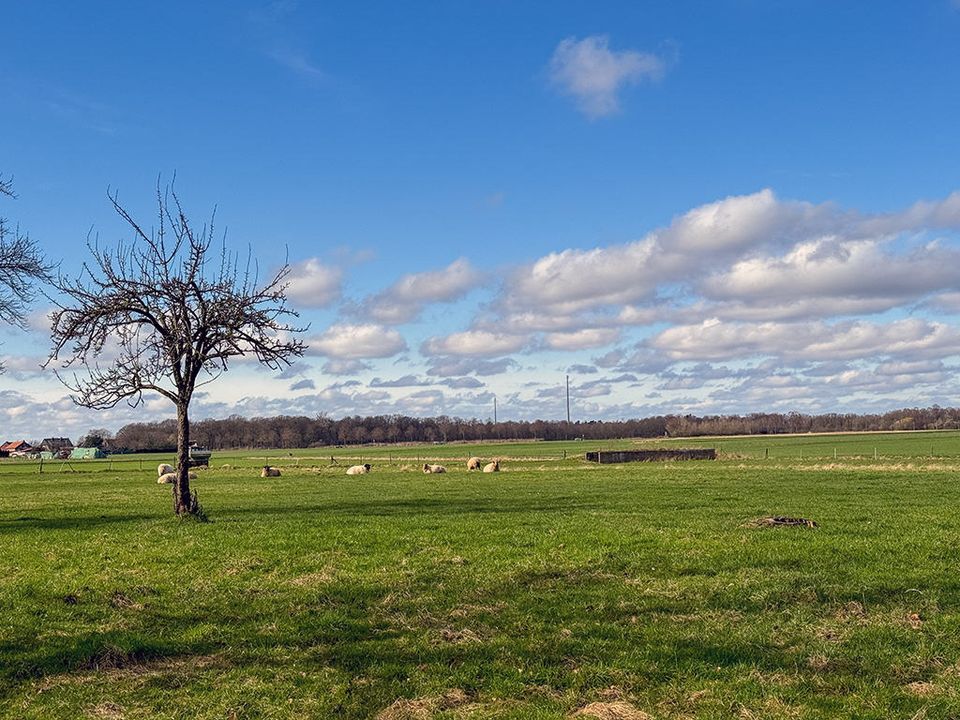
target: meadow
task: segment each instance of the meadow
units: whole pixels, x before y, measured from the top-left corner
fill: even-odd
[[[960,718],[960,432],[947,432],[678,440],[329,448],[283,451],[218,452],[194,483],[210,523],[174,519],[169,487],[155,484],[158,456],[44,463],[0,460],[0,716],[14,718],[560,718]],[[598,465],[583,460],[589,450],[662,446],[719,447],[719,461]],[[760,528],[752,521],[773,514],[813,519],[818,528]],[[504,459],[499,474],[466,473],[463,460],[473,454]],[[345,465],[372,462],[371,475],[347,478]],[[420,462],[447,463],[446,475],[422,475]],[[257,470],[265,463],[282,468],[283,477],[261,479]]]

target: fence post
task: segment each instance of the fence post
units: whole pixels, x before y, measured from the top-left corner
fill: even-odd
[[[42,474],[43,470],[43,457],[41,456],[40,458],[38,474]]]

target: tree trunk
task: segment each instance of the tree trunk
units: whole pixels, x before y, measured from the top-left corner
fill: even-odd
[[[190,437],[188,411],[187,403],[177,403],[177,460],[176,477],[173,490],[174,508],[175,514],[179,516],[192,513],[193,507],[189,483],[189,449]]]

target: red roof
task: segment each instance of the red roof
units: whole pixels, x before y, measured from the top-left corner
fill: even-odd
[[[12,441],[0,445],[0,451],[11,452],[17,452],[29,450],[33,447],[29,443],[24,440]]]

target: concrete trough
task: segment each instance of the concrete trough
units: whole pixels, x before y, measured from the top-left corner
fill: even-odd
[[[587,452],[585,460],[602,464],[615,464],[631,462],[653,462],[691,460],[716,460],[716,451],[713,447],[703,449],[671,449]]]

